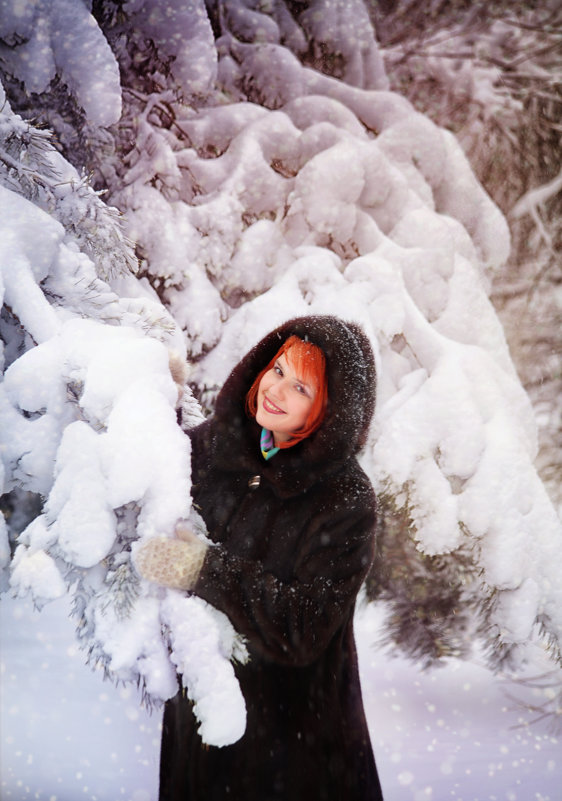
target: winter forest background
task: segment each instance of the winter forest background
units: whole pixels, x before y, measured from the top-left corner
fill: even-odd
[[[96,670],[83,680],[91,689],[103,674],[125,688],[128,721],[137,721],[141,702],[156,709],[144,724],[154,760],[159,703],[173,693],[178,669],[193,700],[208,744],[233,742],[244,730],[244,705],[231,665],[245,650],[226,618],[201,601],[140,582],[129,561],[138,541],[172,531],[177,518],[195,518],[189,506],[189,444],[174,422],[178,403],[193,423],[212,410],[215,393],[234,364],[266,331],[295,314],[332,313],[360,322],[374,345],[379,377],[376,415],[363,461],[381,500],[379,557],[366,586],[358,628],[362,658],[366,705],[378,685],[414,696],[430,697],[433,680],[458,693],[451,672],[496,697],[482,675],[508,678],[521,707],[517,718],[553,747],[561,709],[562,590],[561,277],[562,10],[557,2],[362,0],[167,0],[51,0],[4,0],[0,5],[0,368],[0,450],[3,653],[2,785],[7,798],[64,798],[61,787],[41,785],[37,757],[23,765],[25,693],[42,700],[50,682],[43,676],[36,688],[37,637],[52,652],[65,625],[82,649],[67,644],[55,664],[87,662]],[[544,762],[552,784],[495,796],[481,787],[431,795],[434,776],[418,786],[408,779],[413,753],[394,758],[406,740],[395,746],[378,697],[372,708],[375,751],[389,798],[543,798],[560,786],[560,758]],[[134,797],[111,787],[101,755],[90,758],[94,779],[84,798]],[[440,779],[455,780],[453,757],[441,761]],[[383,645],[395,672],[391,682],[380,661]],[[25,677],[31,680],[16,704],[12,696]],[[403,710],[400,725],[411,730],[413,721]],[[455,740],[448,723],[442,750]],[[170,375],[169,356],[181,369]],[[44,610],[34,618],[28,604]]]

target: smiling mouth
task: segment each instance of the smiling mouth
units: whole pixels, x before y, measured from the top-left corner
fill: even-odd
[[[285,414],[285,412],[277,406],[271,402],[268,398],[264,396],[263,401],[263,406],[266,412],[274,414]]]

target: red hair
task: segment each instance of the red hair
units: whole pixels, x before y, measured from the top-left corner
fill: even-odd
[[[325,356],[320,347],[310,342],[302,340],[297,335],[293,335],[288,338],[265,368],[258,374],[246,396],[246,410],[250,416],[255,417],[257,410],[257,397],[260,382],[266,372],[272,368],[279,357],[284,354],[301,380],[312,385],[316,389],[312,405],[302,429],[292,434],[289,440],[280,444],[279,448],[289,448],[309,436],[320,427],[324,419],[328,397]]]

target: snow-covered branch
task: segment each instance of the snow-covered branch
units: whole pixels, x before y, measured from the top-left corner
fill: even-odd
[[[155,294],[122,269],[133,258],[113,215],[85,182],[79,182],[71,166],[43,138],[39,161],[21,143],[35,133],[4,105],[0,128],[13,152],[28,160],[24,173],[11,157],[0,190],[0,282],[3,380],[0,390],[1,493],[7,517],[0,520],[1,567],[10,569],[9,587],[17,595],[30,594],[38,607],[67,593],[73,595],[78,634],[93,664],[101,665],[112,679],[139,682],[149,703],[161,702],[177,692],[176,668],[183,674],[186,689],[201,711],[202,734],[210,744],[221,745],[239,738],[245,729],[245,707],[229,658],[244,652],[226,618],[196,598],[164,603],[159,590],[138,578],[129,559],[134,541],[174,530],[177,519],[190,517],[190,441],[177,425],[178,386],[169,368],[171,346],[183,357],[186,350],[176,325]],[[186,636],[196,644],[206,637],[205,661],[186,656]],[[38,499],[28,520],[16,506],[22,491]],[[186,417],[197,418],[196,404],[179,375]],[[119,277],[99,276],[108,257],[123,266]],[[95,266],[86,252],[98,253],[98,238],[103,257]],[[27,182],[29,173],[39,177],[40,193]],[[231,700],[232,714],[224,718],[225,695]],[[9,534],[15,541],[11,566]],[[177,609],[188,615],[180,625]],[[107,231],[114,233],[113,242],[103,239]],[[97,221],[97,234],[93,235],[91,221]]]

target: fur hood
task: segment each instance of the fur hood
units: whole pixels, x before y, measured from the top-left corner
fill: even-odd
[[[374,409],[376,380],[373,353],[367,337],[357,324],[331,316],[307,316],[292,319],[277,328],[261,340],[239,363],[230,374],[218,396],[213,420],[219,437],[224,443],[229,442],[224,454],[224,467],[256,469],[259,433],[255,420],[247,418],[244,410],[246,394],[259,371],[272,359],[284,341],[292,334],[311,341],[322,349],[326,357],[328,384],[328,404],[324,421],[317,432],[291,448],[284,450],[282,460],[276,457],[265,464],[257,462],[261,473],[277,486],[281,494],[291,495],[304,490],[323,475],[335,472],[364,446]]]

